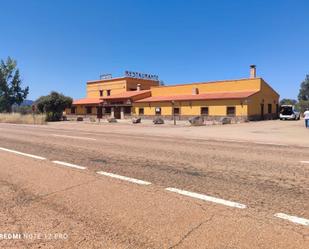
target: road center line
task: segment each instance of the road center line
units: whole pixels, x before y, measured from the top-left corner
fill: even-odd
[[[83,140],[88,140],[95,141],[98,140],[94,138],[82,137],[75,136],[63,135],[55,134],[51,134],[52,136],[57,137],[69,138]]]
[[[287,146],[289,145],[277,143],[267,142],[252,142],[255,144],[268,145],[283,146]]]
[[[20,155],[33,158],[36,159],[42,160],[46,160],[46,158],[34,155],[21,152],[17,151],[4,148],[0,147],[0,150],[12,153],[19,155]]]
[[[276,213],[274,216],[279,218],[287,220],[292,222],[295,223],[307,226],[309,226],[309,220],[307,219],[294,216],[289,215],[282,213]]]
[[[79,169],[84,170],[86,169],[86,167],[80,166],[73,164],[60,161],[52,161],[53,163],[65,166]]]
[[[300,161],[300,163],[309,164],[309,161]]]
[[[97,172],[97,173],[101,175],[107,176],[118,179],[130,182],[142,185],[149,185],[152,183],[145,181],[136,179],[124,176],[118,175],[111,173],[101,171]]]
[[[229,201],[222,199],[214,197],[196,193],[178,189],[174,188],[166,188],[166,190],[172,192],[177,193],[182,195],[191,197],[199,199],[206,201],[212,202],[228,206],[243,209],[248,207],[246,205],[235,202]]]

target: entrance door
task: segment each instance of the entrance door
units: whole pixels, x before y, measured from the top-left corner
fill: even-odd
[[[261,106],[261,118],[263,121],[264,117],[264,104],[259,105]]]
[[[121,111],[120,107],[114,107],[114,116],[116,119],[120,119],[121,117]]]
[[[97,107],[97,117],[98,119],[102,119],[103,115],[103,110],[102,106],[98,106],[100,107]]]

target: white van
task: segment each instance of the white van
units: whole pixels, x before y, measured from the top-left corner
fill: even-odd
[[[299,120],[300,118],[300,112],[295,109],[295,106],[291,105],[282,105],[280,109],[280,120]]]

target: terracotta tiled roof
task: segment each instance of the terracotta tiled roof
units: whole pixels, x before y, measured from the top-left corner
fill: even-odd
[[[258,92],[259,91],[244,91],[240,92],[221,92],[207,93],[192,95],[180,95],[160,96],[155,96],[146,98],[136,101],[137,102],[149,102],[170,101],[175,101],[196,100],[209,100],[230,99],[241,99],[246,98]]]
[[[79,105],[94,104],[99,104],[103,101],[98,98],[84,98],[82,99],[74,100],[73,103],[73,105]]]
[[[148,90],[141,90],[139,91],[127,91],[122,93],[109,96],[105,96],[100,99],[106,100],[115,99],[125,99],[134,97],[142,94],[149,93],[152,91]]]

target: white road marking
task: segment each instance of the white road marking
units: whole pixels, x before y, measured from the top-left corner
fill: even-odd
[[[300,161],[300,163],[309,164],[309,161]]]
[[[222,199],[214,197],[196,193],[178,189],[174,188],[166,188],[167,191],[174,192],[183,195],[199,199],[206,201],[212,202],[228,206],[243,209],[248,207],[246,205],[235,202],[229,201]]]
[[[57,137],[69,138],[83,140],[88,140],[95,141],[98,140],[94,138],[82,137],[75,136],[63,135],[55,134],[51,134],[52,136]]]
[[[309,226],[309,220],[307,219],[294,216],[289,215],[282,213],[276,213],[274,216],[279,218],[291,221],[291,222],[307,226]]]
[[[268,145],[283,146],[287,146],[289,145],[277,143],[267,142],[252,142],[255,144]]]
[[[73,164],[60,161],[52,161],[53,163],[66,166],[69,167],[75,168],[83,170],[87,168],[86,167],[80,166]]]
[[[152,183],[145,181],[136,179],[124,176],[118,175],[111,173],[100,171],[98,172],[97,173],[101,175],[107,176],[118,179],[123,180],[134,183],[142,185],[149,185]]]
[[[17,151],[4,148],[0,147],[0,150],[12,153],[19,155],[20,155],[33,158],[36,159],[42,160],[46,160],[46,158],[34,155],[21,152]]]

